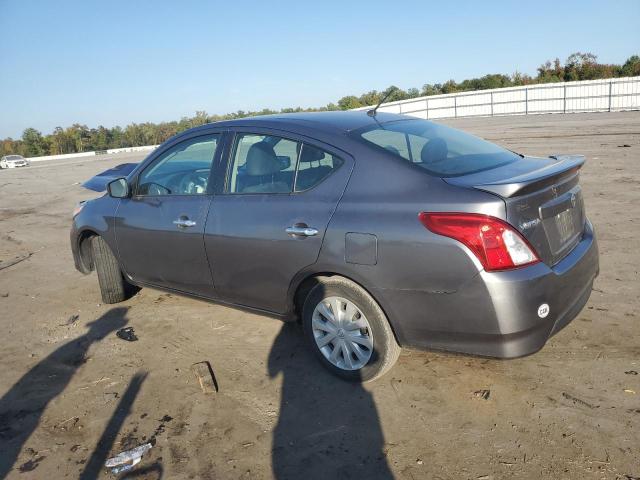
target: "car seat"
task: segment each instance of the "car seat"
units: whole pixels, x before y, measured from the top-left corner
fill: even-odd
[[[246,193],[278,193],[291,191],[290,185],[280,179],[278,175],[280,172],[281,164],[276,155],[273,147],[266,142],[262,141],[251,146],[247,153],[245,176],[246,183],[239,191]]]

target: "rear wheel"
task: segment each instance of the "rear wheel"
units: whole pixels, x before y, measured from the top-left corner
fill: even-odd
[[[131,292],[134,287],[126,281],[121,271],[118,261],[107,244],[102,237],[96,236],[91,239],[91,244],[94,263],[98,278],[103,303],[110,304],[121,302],[125,300]]]
[[[302,316],[305,335],[307,342],[325,367],[338,376],[352,381],[370,381],[380,377],[394,365],[400,353],[399,347],[384,313],[377,303],[362,287],[347,279],[338,276],[319,279],[317,285],[311,289],[304,303]]]

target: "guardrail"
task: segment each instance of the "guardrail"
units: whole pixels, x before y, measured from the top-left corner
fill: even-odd
[[[157,145],[148,146],[130,147],[113,149],[94,151],[74,153],[69,154],[53,155],[27,158],[29,162],[34,162],[52,160],[87,157],[99,155],[104,155],[120,153],[131,152],[151,151],[158,147]]]
[[[553,113],[566,113],[635,110],[640,110],[640,77],[625,77],[610,79],[542,84],[428,96],[382,104],[378,111],[404,114],[427,119],[481,116],[518,115]],[[372,107],[364,107],[356,110],[366,110]]]

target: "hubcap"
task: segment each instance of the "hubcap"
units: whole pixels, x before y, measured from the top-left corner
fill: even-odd
[[[315,307],[312,317],[312,329],[316,344],[324,356],[328,360],[335,366],[344,370],[358,370],[365,366],[371,358],[373,347],[373,338],[370,326],[365,316],[353,302],[344,298],[335,296],[325,298]]]

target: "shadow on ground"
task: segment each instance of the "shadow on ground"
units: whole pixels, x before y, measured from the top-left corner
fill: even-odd
[[[147,377],[147,373],[137,373],[133,377],[105,428],[102,435],[98,441],[96,446],[80,477],[80,480],[91,480],[97,478],[105,463],[117,436],[120,431],[122,426],[130,412],[134,401],[138,394],[143,383]]]
[[[39,362],[28,372],[16,382],[13,386],[0,400],[0,478],[5,478],[11,470],[24,444],[39,424],[42,415],[48,404],[64,391],[79,367],[86,362],[86,355],[90,346],[106,337],[110,333],[127,324],[126,314],[128,307],[112,309],[94,321],[87,324],[89,330],[83,335],[63,345]]]
[[[278,480],[291,479],[389,479],[393,478],[383,451],[384,439],[375,403],[370,393],[359,383],[351,383],[338,379],[325,370],[305,345],[300,326],[286,322],[279,333],[271,350],[268,362],[268,373],[272,377],[282,374],[283,378],[279,418],[273,435],[272,466],[274,475]]]

